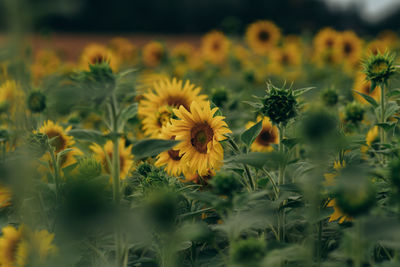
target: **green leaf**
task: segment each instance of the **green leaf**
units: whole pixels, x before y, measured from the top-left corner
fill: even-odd
[[[282,142],[286,147],[290,149],[292,148],[302,140],[299,138],[284,138],[282,141]]]
[[[394,97],[394,99],[398,99],[400,96],[400,89],[396,88],[397,89],[393,89],[387,92],[386,95],[389,98]]]
[[[227,160],[235,163],[246,164],[257,168],[261,168],[265,165],[269,165],[273,167],[278,165],[279,161],[280,162],[284,159],[282,154],[275,152],[264,153],[258,152],[249,152],[251,153],[237,155],[230,158]]]
[[[136,115],[138,110],[138,105],[139,104],[135,103],[124,108],[121,112],[119,116],[120,121],[124,122],[128,120]]]
[[[399,111],[399,107],[396,102],[392,101],[391,101],[389,102],[388,102],[386,107],[385,110],[385,120],[387,119],[398,112]]]
[[[177,145],[180,141],[173,140],[153,139],[146,139],[138,142],[133,146],[132,151],[135,156],[139,159],[141,159],[157,155],[162,152],[170,149]]]
[[[303,88],[295,90],[294,91],[294,96],[297,97],[313,89],[315,89],[315,87],[306,87],[308,88]]]
[[[395,127],[396,123],[396,122],[388,122],[384,123],[378,123],[376,124],[377,126],[382,128],[386,131],[392,130]]]
[[[241,102],[249,105],[254,108],[259,109],[261,109],[263,106],[261,103],[248,101],[243,101]]]
[[[73,129],[68,132],[68,135],[70,135],[77,139],[87,141],[96,143],[100,145],[106,144],[105,143],[107,139],[100,131],[93,130],[79,129]]]
[[[242,142],[246,144],[246,146],[250,147],[251,145],[260,133],[262,129],[262,120],[260,120],[260,121],[242,133],[241,138]]]
[[[377,108],[379,105],[378,104],[375,100],[375,99],[370,96],[354,90],[355,92],[356,93],[363,97],[363,98],[375,108]]]

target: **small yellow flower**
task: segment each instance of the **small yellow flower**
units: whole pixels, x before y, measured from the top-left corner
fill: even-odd
[[[222,32],[214,31],[207,34],[203,37],[202,42],[201,50],[205,60],[218,65],[224,63],[227,58],[229,50],[230,43],[226,36]]]
[[[144,65],[148,67],[155,67],[159,65],[165,56],[164,46],[159,42],[154,41],[145,45],[142,51],[142,57]]]
[[[281,34],[279,29],[273,22],[267,21],[259,21],[249,25],[246,31],[246,40],[248,45],[254,52],[258,54],[265,55],[270,53],[272,48],[276,45],[280,38]]]

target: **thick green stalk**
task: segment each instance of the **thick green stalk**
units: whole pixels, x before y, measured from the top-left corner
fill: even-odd
[[[278,220],[278,229],[279,241],[284,241],[285,237],[285,215],[284,208],[282,208],[279,213]],[[279,163],[278,178],[278,186],[285,184],[285,178],[286,158],[284,161]],[[285,151],[283,141],[282,143],[285,133],[285,128],[286,127],[281,124],[278,126],[279,130],[279,139],[278,150],[282,155]],[[284,206],[285,202],[283,202]]]

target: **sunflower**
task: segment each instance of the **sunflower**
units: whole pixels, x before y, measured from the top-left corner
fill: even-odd
[[[363,48],[363,42],[354,32],[350,31],[346,31],[341,33],[340,33],[337,41],[334,45],[334,59],[338,61],[353,65],[358,64],[362,56]]]
[[[61,61],[57,54],[53,51],[49,50],[41,50],[36,53],[34,61],[31,67],[32,77],[33,75],[33,80],[35,84],[38,84],[41,79],[46,76],[53,73],[59,69],[61,65]]]
[[[125,145],[125,139],[120,138],[119,143],[119,152],[120,174],[120,179],[125,179],[128,175],[131,170],[133,170],[133,156],[131,152],[132,144],[127,147]],[[111,172],[108,159],[111,163],[113,155],[113,142],[110,140],[108,140],[103,147],[99,146],[98,144],[94,144],[90,146],[91,150],[95,153],[95,159],[102,163],[103,170],[107,173],[111,175]]]
[[[68,148],[72,147],[75,143],[72,136],[69,136],[65,133],[71,130],[71,126],[67,127],[66,129],[50,120],[49,120],[45,122],[44,122],[43,126],[37,131],[34,131],[34,133],[39,133],[44,134],[50,139],[54,138],[52,142],[52,146],[53,145],[55,149],[55,153],[57,153]]]
[[[2,228],[2,235],[0,238],[0,266],[5,267],[12,267],[19,266],[21,267],[26,266],[29,252],[29,248],[27,240],[24,238],[25,234],[24,227],[20,226],[18,230],[11,226],[7,226]]]
[[[143,99],[139,103],[138,112],[139,116],[143,118],[143,129],[146,135],[157,138],[161,131],[163,125],[164,127],[172,116],[172,108],[178,108],[183,105],[187,110],[193,101],[199,101],[197,102],[205,101],[206,97],[205,95],[199,95],[201,88],[196,86],[188,81],[184,82],[181,80],[174,79],[163,79],[156,82],[153,86],[154,90],[150,90],[143,95]]]
[[[318,53],[323,51],[332,50],[337,42],[339,36],[338,32],[333,29],[329,28],[325,28],[321,30],[315,35],[313,42],[314,50],[314,51]]]
[[[273,150],[272,144],[278,144],[279,142],[279,133],[277,127],[272,125],[271,120],[267,117],[263,117],[263,119],[260,115],[257,119],[257,123],[258,122],[262,120],[262,128],[260,133],[256,138],[251,147],[252,152],[253,151],[260,152],[268,152]],[[256,124],[256,122],[248,122],[246,125],[246,129],[250,128]]]
[[[330,222],[335,221],[339,221],[337,222],[342,223],[346,221],[353,221],[352,217],[349,216],[343,213],[340,209],[336,204],[336,200],[334,199],[329,199],[328,202],[327,207],[333,207],[334,211],[330,216],[329,221]],[[334,163],[334,172],[325,174],[325,185],[328,186],[333,186],[335,183],[335,179],[337,175],[337,172],[341,169],[346,165],[344,161],[342,162],[338,162],[338,161]]]
[[[249,25],[246,31],[246,41],[249,46],[255,53],[259,54],[264,55],[269,53],[271,48],[275,46],[279,40],[281,36],[280,30],[273,22],[267,21],[259,21]]]
[[[217,65],[224,63],[227,58],[229,50],[230,43],[226,36],[221,32],[217,31],[213,31],[203,36],[202,41],[201,50],[205,60]]]
[[[4,186],[0,185],[0,209],[11,205],[11,193],[10,189]]]
[[[19,84],[13,80],[6,80],[0,87],[0,107],[1,111],[7,112],[9,114],[13,116],[15,116],[18,112],[22,112],[24,108],[25,98],[25,94],[23,90],[21,88]]]
[[[142,53],[142,57],[144,65],[148,67],[155,67],[159,65],[165,57],[165,50],[163,45],[159,42],[154,41],[147,44],[143,47]]]
[[[269,67],[270,72],[274,74],[280,74],[285,70],[292,69],[299,66],[301,63],[301,52],[298,47],[297,45],[292,44],[288,44],[280,48],[274,48],[273,51],[274,51],[271,55],[271,63]]]
[[[379,127],[377,126],[373,126],[367,133],[366,138],[366,142],[368,146],[370,146],[379,139]]]
[[[157,156],[157,160],[154,164],[158,167],[164,167],[167,173],[172,176],[178,176],[187,171],[187,165],[182,163],[181,159],[182,157],[183,156],[179,155],[179,150],[170,149],[170,150],[162,152]],[[175,137],[171,132],[171,124],[168,123],[167,126],[163,127],[160,136],[161,139],[171,140],[175,139]]]
[[[109,44],[110,49],[124,62],[126,63],[130,63],[134,62],[137,56],[137,49],[130,41],[122,37],[112,38]]]
[[[380,101],[381,93],[379,88],[375,88],[374,92],[370,92],[371,88],[371,83],[370,81],[366,81],[366,75],[362,73],[361,73],[356,76],[353,87],[354,87],[355,92],[353,92],[353,95],[355,99],[361,103],[365,104],[369,104],[368,103],[362,96],[357,93],[356,92],[359,92],[370,96],[379,102]]]
[[[185,63],[189,62],[191,57],[193,54],[195,50],[192,44],[190,44],[185,42],[179,44],[174,47],[171,53],[172,57],[181,62],[185,62]]]
[[[44,262],[49,256],[57,252],[58,248],[53,244],[52,245],[54,238],[54,234],[49,233],[47,230],[42,230],[38,231],[35,231],[32,236],[32,246],[39,259],[40,262]]]
[[[137,96],[141,98],[145,92],[153,88],[154,83],[155,83],[161,80],[168,79],[170,78],[167,74],[154,72],[150,71],[145,71],[141,73],[140,73],[137,78],[135,84],[135,88]]]
[[[89,69],[89,65],[93,65],[99,63],[108,62],[112,70],[115,72],[118,70],[119,66],[119,58],[114,53],[114,52],[109,49],[105,46],[98,44],[93,43],[85,47],[81,55],[81,65],[84,69],[88,70]]]
[[[209,170],[218,170],[222,164],[223,158],[223,149],[220,141],[226,140],[225,134],[231,133],[225,121],[223,116],[214,116],[218,108],[210,109],[210,102],[192,102],[188,111],[183,105],[178,108],[173,110],[178,119],[172,119],[171,135],[175,135],[175,139],[182,141],[174,149],[179,151],[179,156],[182,156],[181,161],[187,164],[191,172],[196,172],[201,176],[207,174]]]

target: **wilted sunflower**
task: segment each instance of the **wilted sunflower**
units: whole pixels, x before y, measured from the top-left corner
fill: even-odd
[[[279,142],[279,134],[278,129],[275,125],[274,127],[268,117],[263,117],[263,119],[260,115],[257,119],[257,122],[248,122],[246,125],[246,129],[248,129],[253,126],[262,119],[262,127],[261,131],[251,146],[251,150],[253,151],[260,152],[268,152],[273,150],[272,144],[278,144]]]
[[[363,73],[359,73],[356,77],[354,82],[354,86],[353,86],[355,91],[368,95],[375,99],[375,100],[379,102],[381,94],[381,90],[379,88],[375,88],[375,90],[371,92],[371,82],[367,81],[366,80],[366,75]],[[365,104],[369,103],[360,95],[353,91],[353,95],[355,99],[361,103]]]
[[[200,175],[206,175],[209,170],[218,170],[222,164],[223,158],[223,149],[220,142],[226,139],[225,134],[231,133],[225,121],[223,116],[214,116],[218,108],[210,109],[210,102],[192,102],[188,111],[183,105],[178,108],[173,110],[178,119],[172,119],[171,135],[175,135],[175,140],[183,141],[173,148],[179,151],[179,156],[182,156],[182,162],[188,164],[190,172],[196,172]]]
[[[166,124],[172,116],[172,108],[178,108],[183,105],[187,110],[193,101],[199,101],[197,102],[205,101],[206,97],[205,95],[199,95],[201,88],[196,86],[188,81],[184,82],[182,80],[172,79],[163,79],[154,83],[153,88],[143,95],[143,99],[139,102],[138,113],[143,120],[143,129],[146,135],[157,138],[161,131],[162,127],[166,125]]]
[[[24,108],[25,100],[25,94],[23,90],[21,88],[19,84],[13,80],[6,80],[5,82],[1,84],[0,89],[0,110],[4,112],[6,112],[12,116],[14,116],[20,111],[22,112]]]
[[[133,170],[133,156],[131,152],[132,144],[127,147],[125,145],[125,140],[120,138],[119,143],[119,152],[120,174],[120,179],[125,179],[131,170]],[[103,170],[107,173],[111,174],[110,166],[108,164],[112,162],[113,152],[113,142],[110,140],[108,140],[103,147],[99,146],[98,144],[94,144],[90,146],[91,150],[95,153],[95,159],[102,163]]]
[[[246,31],[246,41],[249,46],[255,53],[264,55],[269,53],[271,48],[275,46],[279,40],[281,36],[280,30],[273,22],[267,21],[259,21],[249,25]]]
[[[85,47],[81,55],[81,65],[84,69],[89,70],[89,65],[92,65],[105,62],[108,62],[112,70],[115,72],[118,70],[119,66],[119,58],[109,49],[105,46],[98,44],[93,43],[95,44],[90,44]]]
[[[7,226],[2,228],[2,235],[0,238],[0,266],[5,267],[12,267],[19,266],[21,267],[26,266],[28,260],[29,248],[27,240],[24,237],[24,232],[25,230],[23,226],[20,226],[18,230],[12,226]]]
[[[11,193],[10,189],[2,185],[0,185],[0,209],[11,205]]]
[[[155,67],[159,65],[165,57],[165,50],[163,45],[159,42],[154,41],[147,44],[143,47],[142,53],[142,57],[144,65],[148,67]]]
[[[222,32],[216,31],[212,31],[204,36],[202,39],[202,43],[201,50],[205,60],[210,62],[214,64],[220,64],[224,63],[228,55],[230,43],[226,36]]]
[[[130,41],[126,39],[121,37],[116,37],[118,38],[114,38],[110,41],[109,45],[111,49],[118,57],[122,62],[127,63],[133,63],[135,60],[137,56],[137,49]]]
[[[162,152],[157,156],[157,160],[154,164],[158,167],[164,167],[164,168],[169,175],[174,176],[178,176],[185,172],[186,172],[187,167],[188,166],[181,161],[182,157],[183,156],[179,155],[179,150],[171,149],[170,150]],[[168,140],[175,139],[175,137],[171,132],[171,124],[169,124],[163,128],[161,132],[160,138]]]
[[[363,48],[363,42],[354,32],[350,31],[346,31],[339,34],[339,37],[337,41],[334,46],[334,59],[339,62],[348,63],[346,64],[354,65],[358,64],[362,56]]]
[[[329,199],[328,202],[327,207],[333,207],[334,211],[330,216],[329,218],[329,222],[336,221],[340,223],[342,223],[346,221],[351,221],[354,219],[353,218],[343,213],[337,205],[335,199]],[[338,161],[334,162],[334,172],[332,173],[325,174],[325,185],[328,186],[333,186],[335,183],[335,179],[337,175],[337,172],[341,169],[346,165],[344,161],[342,162]]]

